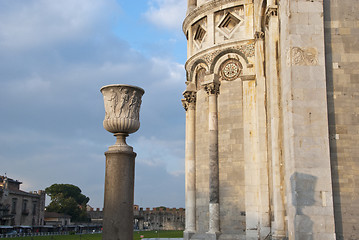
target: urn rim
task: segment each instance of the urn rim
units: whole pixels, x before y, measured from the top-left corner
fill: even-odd
[[[141,88],[141,87],[125,84],[112,84],[104,86],[100,89],[101,94],[103,90],[107,88],[114,87],[128,87],[133,88],[140,91],[141,93],[142,91],[142,95],[145,93],[144,89]]]

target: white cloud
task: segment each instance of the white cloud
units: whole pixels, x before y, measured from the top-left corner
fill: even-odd
[[[157,137],[153,136],[149,137],[143,136],[139,136],[133,144],[135,150],[138,154],[137,161],[146,165],[151,166],[161,166],[165,168],[169,174],[172,174],[177,176],[184,173],[184,151],[183,153],[184,145],[184,141],[181,139],[161,139]]]
[[[176,30],[181,29],[181,24],[184,19],[186,10],[186,6],[187,0],[151,0],[149,3],[149,8],[145,14],[145,17],[156,26],[172,30]]]
[[[183,84],[185,80],[185,69],[183,64],[180,64],[167,59],[161,58],[152,58],[151,60],[153,63],[153,71],[155,72],[160,71],[164,71],[168,73],[170,75],[166,78],[162,79],[158,83],[162,85],[163,86],[167,86],[171,85],[174,87],[181,87],[185,86]]]
[[[106,17],[112,13],[117,10],[115,1],[91,0],[79,0],[75,1],[71,0],[52,1],[44,0],[21,0],[17,1],[3,1],[0,4],[0,30],[0,45],[12,49],[24,49],[36,46],[42,46],[56,42],[62,42],[72,38],[83,38],[86,34],[102,24],[107,21]],[[102,13],[108,11],[108,15]]]

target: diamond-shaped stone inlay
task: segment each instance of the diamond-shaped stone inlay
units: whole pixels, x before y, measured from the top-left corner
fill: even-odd
[[[202,25],[198,25],[198,27],[195,33],[194,40],[198,42],[199,43],[201,43],[203,40],[206,33],[206,31],[200,26]]]
[[[231,35],[234,31],[239,25],[241,23],[241,19],[237,18],[237,17],[230,13],[227,13],[220,23],[219,22],[218,29],[220,30],[228,37],[232,36]]]

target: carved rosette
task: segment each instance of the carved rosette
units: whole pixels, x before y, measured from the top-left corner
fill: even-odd
[[[105,113],[105,118],[103,122],[104,128],[108,131],[115,134],[120,133],[124,133],[128,134],[136,132],[140,126],[139,116],[140,108],[142,102],[141,98],[144,93],[143,89],[138,87],[127,85],[117,84],[115,85],[110,85],[102,87],[100,91],[103,95],[104,99]]]
[[[240,62],[234,59],[229,59],[222,64],[220,68],[220,72],[222,79],[229,81],[235,80],[240,74],[242,70],[242,66],[241,66]]]

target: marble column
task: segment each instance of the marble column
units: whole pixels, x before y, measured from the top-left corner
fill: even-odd
[[[205,76],[203,85],[208,94],[209,110],[209,229],[206,235],[206,239],[211,240],[216,240],[220,232],[220,224],[219,193],[219,168],[218,145],[218,100],[219,88],[220,84],[218,75],[213,74]]]
[[[280,116],[281,109],[280,104],[281,106],[280,98],[281,94],[278,64],[279,40],[279,29],[278,10],[277,6],[273,5],[266,9],[266,16],[268,27],[267,33],[268,37],[267,45],[269,48],[269,61],[268,86],[269,88],[268,95],[270,107],[269,108],[271,138],[272,178],[272,190],[273,212],[274,220],[272,224],[272,235],[273,239],[282,239],[286,236],[285,227],[285,210],[283,198],[283,188],[282,184],[283,178],[281,168],[282,164],[281,145],[281,114]]]
[[[270,224],[269,180],[268,170],[269,168],[267,154],[267,142],[265,141],[267,138],[267,121],[266,114],[267,116],[266,107],[266,89],[265,66],[265,53],[264,49],[265,35],[262,31],[257,31],[255,34],[255,38],[256,42],[255,47],[256,85],[256,95],[257,99],[256,104],[256,114],[257,132],[259,140],[257,146],[257,152],[260,175],[259,179],[260,183],[259,200],[260,204],[259,211],[260,214],[259,219],[260,228],[259,229],[259,237],[262,239],[269,235],[271,223]],[[260,25],[258,30],[262,30]]]
[[[195,128],[196,120],[195,122],[196,114],[195,110],[196,106],[196,88],[194,83],[190,83],[187,87],[186,91],[183,94],[186,99],[183,99],[183,103],[186,110],[186,141],[185,164],[185,189],[186,221],[185,229],[184,234],[184,239],[191,239],[192,235],[194,235],[196,231],[196,178],[195,145]]]

